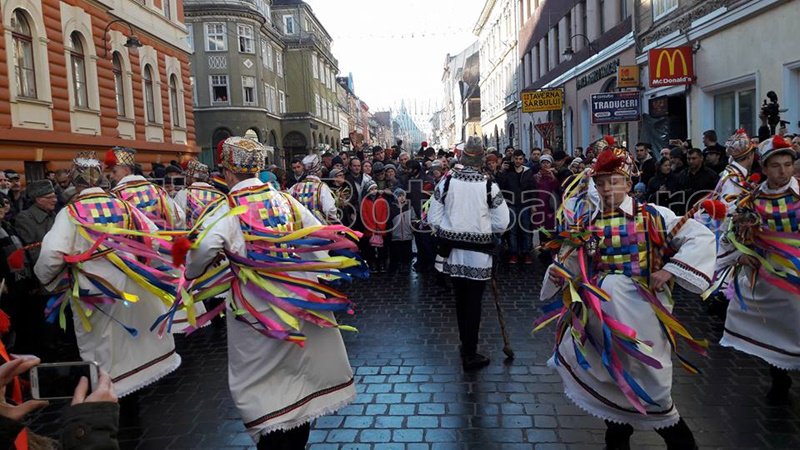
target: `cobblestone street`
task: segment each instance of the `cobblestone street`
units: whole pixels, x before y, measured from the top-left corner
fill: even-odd
[[[436,287],[433,277],[378,275],[349,289],[356,304],[356,315],[343,321],[356,326],[361,332],[345,336],[355,373],[359,395],[355,403],[335,415],[321,418],[312,425],[310,449],[529,449],[601,449],[605,426],[601,420],[588,416],[567,401],[561,390],[560,378],[544,365],[552,349],[552,327],[531,337],[531,323],[538,313],[532,305],[539,287],[542,271],[522,266],[501,271],[498,282],[501,301],[506,313],[516,358],[513,362],[503,362],[502,341],[490,292],[485,296],[481,350],[492,358],[492,364],[481,372],[464,374],[461,370],[454,307],[450,294]],[[709,359],[687,353],[704,371],[695,377],[677,368],[674,396],[677,406],[694,432],[701,449],[800,448],[800,402],[780,407],[767,406],[763,397],[768,387],[767,367],[762,362],[716,345],[721,333],[721,321],[708,316],[696,296],[680,295],[678,315],[695,335],[712,340]],[[123,427],[120,435],[124,448],[153,449],[203,448],[253,448],[228,394],[224,328],[209,327],[188,338],[176,338],[183,363],[179,370],[141,393],[141,425]],[[631,443],[634,449],[664,448],[660,437],[651,431],[636,432]],[[52,406],[39,422],[48,422],[38,430],[51,435],[57,408]]]

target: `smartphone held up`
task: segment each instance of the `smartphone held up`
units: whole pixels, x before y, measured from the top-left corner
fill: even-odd
[[[51,363],[41,364],[32,368],[30,374],[32,393],[33,399],[44,400],[71,399],[82,376],[86,377],[89,382],[89,392],[93,391],[98,384],[99,374],[99,366],[94,362],[79,361],[81,362]]]

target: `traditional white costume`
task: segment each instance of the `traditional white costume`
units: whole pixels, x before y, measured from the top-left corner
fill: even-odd
[[[701,224],[691,219],[679,218],[667,208],[637,202],[628,195],[615,211],[603,213],[584,200],[580,211],[570,211],[557,238],[561,240],[559,258],[550,268],[544,280],[541,299],[550,301],[562,292],[562,286],[551,278],[551,271],[557,272],[567,281],[562,297],[545,307],[547,314],[538,321],[537,330],[554,319],[559,319],[555,353],[547,364],[556,369],[563,380],[566,395],[581,408],[594,416],[613,422],[658,429],[677,425],[680,417],[671,397],[672,377],[672,354],[678,336],[683,337],[697,350],[703,349],[672,316],[671,285],[661,292],[654,292],[649,286],[651,274],[662,269],[672,274],[679,285],[694,293],[701,293],[709,286],[714,267],[713,234]],[[617,173],[613,165],[624,159],[617,150],[605,150],[592,170],[596,174]],[[613,152],[612,168],[607,170],[607,152]],[[629,155],[627,165],[632,166]]]
[[[464,245],[454,245],[448,256],[441,263],[440,271],[449,276],[477,280],[491,280],[493,259],[491,252],[495,245],[493,233],[502,233],[507,229],[510,219],[508,208],[497,184],[489,181],[485,175],[472,168],[458,166],[435,186],[433,199],[427,212],[427,222],[435,228],[437,237],[447,241]],[[477,198],[488,207],[480,209],[481,213],[479,220],[475,220],[475,210],[467,205],[474,205]],[[484,246],[488,251],[468,250],[469,246]]]
[[[272,237],[310,234],[324,229],[312,214],[290,196],[275,190],[253,177],[233,185],[229,197],[229,204],[244,212],[236,217],[226,205],[204,220],[210,226],[187,257],[186,278],[193,279],[201,276],[220,254],[226,254],[233,272],[228,300],[228,357],[230,390],[249,433],[257,443],[261,436],[274,431],[291,429],[305,424],[320,416],[331,413],[351,402],[356,396],[353,374],[333,311],[347,309],[346,301],[325,303],[325,292],[342,301],[341,295],[317,283],[318,276],[311,267],[303,273],[303,264],[328,263],[330,268],[337,268],[337,261],[320,252],[294,254],[302,250],[289,241],[273,246],[266,241],[254,242],[248,236]],[[223,146],[224,166],[238,173],[258,173],[263,160],[260,144],[244,138],[228,138]],[[262,253],[256,247],[261,244],[268,246],[260,248],[275,250]],[[258,269],[280,266],[280,272]],[[310,314],[308,309],[330,305]]]
[[[157,231],[157,227],[143,214],[97,187],[84,189],[76,200],[58,213],[53,227],[43,240],[40,256],[35,266],[35,274],[50,291],[60,285],[67,289],[61,301],[72,305],[76,336],[81,356],[84,360],[97,362],[112,378],[117,396],[123,397],[152,383],[178,368],[181,361],[171,335],[160,336],[149,330],[155,320],[167,310],[165,303],[153,293],[154,285],[135,281],[130,275],[148,277],[133,254],[124,251],[125,244],[117,248],[105,245],[100,236],[103,232],[91,227],[116,227],[149,233]],[[93,255],[79,262],[68,264],[64,259],[86,253]],[[53,315],[58,314],[58,305],[53,305]],[[99,163],[95,159],[97,174],[99,179]]]
[[[743,253],[759,259],[760,267],[757,271],[745,266],[735,265],[734,280],[727,289],[730,300],[721,344],[758,357],[778,368],[788,370],[800,370],[800,187],[796,178],[791,178],[789,183],[776,189],[770,189],[765,181],[752,193],[739,200],[732,222],[732,228],[723,241],[726,247],[725,258],[720,261],[724,264],[734,264]],[[759,148],[762,162],[779,152],[793,152],[788,142],[781,138],[774,138],[763,142]]]
[[[321,170],[321,162],[318,155],[313,154],[307,156],[303,159],[303,163],[306,169],[306,176],[303,181],[297,183],[289,189],[289,193],[293,197],[305,207],[312,212],[317,219],[322,223],[335,223],[337,220],[337,212],[336,201],[330,188],[327,184],[322,182],[318,175]]]

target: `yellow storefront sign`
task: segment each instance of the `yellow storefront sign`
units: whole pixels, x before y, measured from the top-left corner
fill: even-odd
[[[553,89],[547,90],[522,92],[522,113],[529,113],[551,111],[561,110],[563,106],[563,98],[564,92],[560,89]]]

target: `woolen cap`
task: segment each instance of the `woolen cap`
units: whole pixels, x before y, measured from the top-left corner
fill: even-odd
[[[37,180],[30,183],[27,187],[27,192],[30,197],[36,199],[54,193],[54,188],[52,183],[48,180]]]

